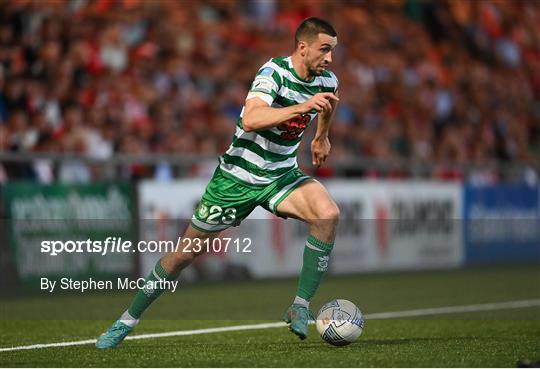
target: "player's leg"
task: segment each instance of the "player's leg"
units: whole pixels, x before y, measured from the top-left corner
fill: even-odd
[[[218,237],[221,231],[213,232],[209,232],[196,229],[190,223],[182,239],[184,242],[183,246],[174,252],[168,253],[160,259],[160,263],[165,273],[176,278],[182,270],[191,264],[195,259],[197,257],[203,254],[206,248],[204,247],[197,248],[196,246],[200,244],[203,246],[208,238],[210,245],[213,239]]]
[[[310,234],[326,242],[332,243],[335,239],[337,226],[339,221],[339,209],[324,186],[319,182],[313,179],[309,179],[302,182],[276,205],[276,213],[301,220],[309,224]]]
[[[182,269],[189,265],[194,259],[204,251],[205,247],[201,247],[201,252],[194,252],[198,245],[211,244],[213,239],[218,236],[220,232],[234,225],[238,225],[257,205],[256,200],[260,191],[249,188],[223,176],[218,167],[208,185],[188,228],[182,238],[192,240],[189,248],[181,247],[176,252],[170,253],[159,260],[147,279],[149,281],[176,279]],[[138,291],[131,305],[105,335],[99,338],[96,344],[97,348],[110,348],[117,347],[138,322],[141,315],[155,299],[161,295],[163,290],[155,289],[151,290],[143,289]],[[200,240],[200,242],[193,242],[193,240]],[[183,252],[188,250],[192,252]],[[208,243],[204,242],[209,239]]]
[[[196,248],[196,244],[203,244],[207,238],[210,242],[219,235],[219,232],[206,232],[195,228],[190,224],[182,238],[184,240],[192,240],[176,250],[167,254],[158,260],[154,268],[147,277],[145,281],[145,286],[148,286],[150,282],[156,282],[160,280],[175,280],[183,269],[192,263],[196,257],[204,253],[205,247]],[[109,330],[98,339],[96,343],[96,348],[116,348],[123,340],[134,328],[138,323],[141,316],[146,309],[163,293],[165,288],[155,288],[144,288],[139,290],[136,294],[130,306],[112,326]]]
[[[196,257],[204,253],[205,247],[196,248],[196,245],[203,245],[207,238],[211,243],[213,239],[219,235],[219,231],[210,233],[196,229],[190,224],[182,237],[183,242],[177,250],[168,253],[159,260],[157,262],[154,268],[146,278],[146,282],[157,281],[161,279],[170,281],[177,279],[181,271],[193,262]],[[127,324],[136,323],[143,313],[157,297],[158,298],[165,290],[156,288],[151,291],[144,289],[138,291],[131,305],[121,317],[121,321]]]
[[[301,338],[305,338],[307,334],[307,322],[310,316],[309,309],[309,304],[320,284],[322,278],[328,267],[329,256],[333,248],[339,217],[339,209],[325,188],[318,181],[311,179],[303,182],[276,205],[276,213],[302,220],[309,225],[309,235],[306,241],[303,256],[303,263],[298,284],[297,295],[292,306],[286,313],[285,320],[290,323],[291,330]]]

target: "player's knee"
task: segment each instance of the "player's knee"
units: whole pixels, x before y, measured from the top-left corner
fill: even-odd
[[[178,267],[184,267],[192,263],[198,256],[202,254],[202,253],[195,252],[191,250],[189,250],[184,249],[176,252],[173,255],[174,264]]]
[[[340,212],[338,206],[332,201],[320,207],[318,210],[317,218],[320,220],[334,224],[338,224],[340,216]]]

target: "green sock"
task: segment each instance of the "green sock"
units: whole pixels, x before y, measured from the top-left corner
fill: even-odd
[[[139,319],[142,314],[151,304],[151,303],[161,295],[165,289],[156,288],[152,290],[146,288],[142,289],[139,289],[132,303],[128,309],[129,314],[135,319]],[[166,273],[161,264],[161,260],[158,260],[152,272],[148,276],[144,282],[153,281],[157,281],[161,279],[169,280],[173,280],[175,278],[172,278]]]
[[[322,277],[328,268],[329,256],[333,248],[333,243],[324,242],[309,234],[304,250],[303,257],[303,264],[299,280],[297,292],[297,296],[309,302],[314,295],[320,284]]]

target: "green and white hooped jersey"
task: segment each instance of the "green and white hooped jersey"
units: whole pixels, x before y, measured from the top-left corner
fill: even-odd
[[[271,183],[284,174],[297,167],[297,151],[304,131],[317,114],[315,111],[298,116],[273,128],[260,131],[245,132],[242,128],[242,118],[244,111],[244,106],[237,123],[236,132],[232,143],[226,153],[220,157],[220,168],[225,175],[233,177],[249,185],[262,186]],[[280,57],[271,59],[260,68],[252,84],[246,99],[258,97],[274,108],[286,107],[305,102],[318,92],[336,92],[338,87],[338,81],[334,73],[327,71],[308,82],[298,77],[292,65],[291,57]]]

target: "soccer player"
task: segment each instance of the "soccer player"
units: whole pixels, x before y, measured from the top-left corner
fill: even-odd
[[[210,241],[228,227],[237,225],[252,212],[255,207],[261,206],[279,216],[296,218],[308,223],[310,233],[306,241],[296,297],[283,318],[289,325],[290,330],[302,339],[307,337],[308,320],[312,317],[308,307],[328,266],[329,256],[333,248],[339,215],[339,209],[325,188],[316,180],[302,173],[298,168],[296,154],[304,131],[311,121],[318,117],[315,137],[311,143],[313,165],[319,167],[329,155],[330,147],[328,135],[331,119],[337,105],[338,79],[327,68],[332,61],[332,52],[337,44],[336,32],[329,23],[319,18],[312,17],[302,21],[295,34],[295,49],[292,56],[272,58],[260,68],[251,86],[238,122],[235,135],[229,148],[220,158],[220,163],[207,187],[183,237]],[[97,348],[115,348],[133,330],[142,314],[163,291],[159,289],[147,290],[141,289],[137,293],[131,305],[112,326],[96,343]],[[146,281],[173,280],[199,255],[180,251],[167,254],[159,260]]]

